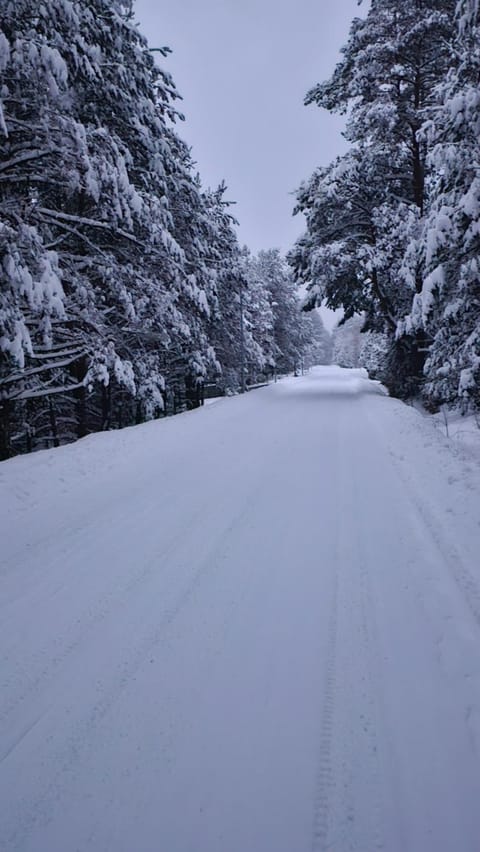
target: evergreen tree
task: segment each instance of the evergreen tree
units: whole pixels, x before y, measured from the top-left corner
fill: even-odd
[[[210,268],[208,205],[192,170],[190,154],[174,130],[176,90],[169,75],[158,68],[147,45],[133,21],[131,3],[114,0],[45,0],[32,16],[31,0],[4,2],[0,38],[1,105],[0,136],[0,245],[3,280],[0,316],[0,382],[3,455],[10,453],[11,420],[30,448],[29,435],[43,431],[50,442],[82,435],[91,429],[123,424],[158,414],[164,405],[165,383],[180,370],[183,374],[204,373],[212,351],[205,331],[216,302],[215,271]],[[73,432],[61,424],[77,421]],[[45,400],[43,407],[33,401]]]
[[[303,314],[306,321],[309,321],[309,334],[311,341],[307,346],[305,353],[305,366],[309,367],[317,365],[329,365],[332,363],[333,345],[332,335],[326,329],[319,311],[314,310],[307,314]]]
[[[311,329],[307,327],[302,316],[299,295],[291,271],[277,249],[259,252],[256,262],[257,278],[262,282],[269,295],[270,304],[272,309],[274,350],[272,354],[277,372],[284,373],[295,372],[299,369],[307,346],[311,341]]]
[[[431,207],[419,243],[426,273],[421,292],[417,296],[407,323],[416,328],[423,328],[433,340],[425,369],[427,382],[425,390],[428,401],[433,404],[461,402],[464,407],[480,408],[480,88],[480,27],[478,3],[473,0],[460,0],[457,7],[458,38],[455,47],[455,63],[436,91],[437,102],[422,131],[432,148],[429,159]]]
[[[381,333],[371,332],[361,333],[359,357],[359,365],[367,370],[370,378],[384,382],[388,375],[386,369],[386,364],[389,348],[389,343],[388,336]]]
[[[355,316],[337,325],[333,331],[333,362],[338,365],[345,368],[356,368],[360,366],[361,334],[363,323],[363,317],[359,316]]]
[[[229,209],[231,205],[225,198],[225,185],[222,184],[217,190],[206,192],[205,197],[208,213],[208,220],[211,233],[209,242],[210,250],[210,262],[215,271],[217,303],[211,314],[209,326],[209,338],[215,360],[211,368],[224,392],[238,392],[242,385],[242,363],[246,367],[244,353],[242,349],[242,318],[243,304],[247,283],[244,260],[234,229],[236,222]]]
[[[300,188],[297,209],[306,213],[307,231],[290,256],[297,278],[308,284],[310,295],[307,308],[326,300],[330,308],[344,307],[347,318],[364,311],[366,329],[388,332],[391,342],[389,385],[399,395],[411,392],[422,371],[424,343],[423,332],[412,332],[398,340],[399,325],[422,286],[422,272],[418,257],[411,249],[413,239],[417,237],[425,209],[425,167],[429,143],[417,133],[433,100],[435,84],[446,74],[451,54],[450,46],[455,4],[453,0],[406,0],[400,5],[392,0],[373,0],[365,20],[355,19],[343,57],[330,80],[312,89],[305,100],[333,111],[349,112],[346,136],[352,144],[350,152],[330,166],[317,171],[307,185]]]

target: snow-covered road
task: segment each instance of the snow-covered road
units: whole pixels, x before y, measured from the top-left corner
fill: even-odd
[[[480,851],[480,498],[478,461],[456,450],[420,413],[386,397],[359,372],[324,369],[192,413],[116,433],[91,436],[77,444],[0,464],[0,848],[8,852],[205,852],[476,852]]]

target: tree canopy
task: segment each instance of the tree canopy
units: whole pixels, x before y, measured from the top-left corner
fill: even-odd
[[[471,0],[373,0],[364,19],[355,19],[341,59],[330,79],[312,88],[305,101],[347,115],[346,139],[351,143],[348,152],[329,165],[320,168],[298,189],[296,210],[305,213],[307,228],[288,256],[297,280],[308,287],[304,307],[308,310],[324,301],[332,308],[344,307],[345,320],[360,314],[364,316],[364,330],[384,335],[389,341],[384,379],[395,394],[406,396],[421,391],[429,404],[464,402],[478,407],[479,329],[479,246],[478,242],[479,196],[479,49],[478,4]]]

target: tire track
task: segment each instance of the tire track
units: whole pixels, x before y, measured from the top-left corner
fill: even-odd
[[[335,775],[332,760],[332,743],[334,732],[334,721],[337,699],[337,652],[338,630],[338,573],[335,577],[328,635],[327,663],[318,754],[316,785],[314,804],[314,815],[312,852],[325,852],[328,848],[328,840],[330,829],[330,804],[332,789],[335,782]]]
[[[384,848],[385,803],[382,791],[385,780],[381,739],[384,729],[380,705],[382,688],[376,648],[378,643],[370,575],[364,537],[368,532],[367,519],[362,518],[362,493],[354,450],[349,452],[345,420],[340,429],[338,490],[337,495],[339,524],[334,561],[335,574],[328,637],[327,661],[320,733],[312,852],[373,852]],[[341,535],[340,518],[344,528],[349,530],[348,536]]]
[[[139,566],[131,577],[123,583],[120,589],[110,588],[98,599],[92,602],[87,612],[79,613],[73,636],[66,639],[60,635],[54,639],[54,647],[48,644],[39,649],[27,660],[23,661],[22,666],[25,670],[36,672],[18,692],[8,699],[4,699],[0,708],[0,723],[6,724],[10,716],[17,711],[24,701],[37,693],[40,687],[46,691],[53,678],[57,676],[59,671],[75,650],[79,648],[92,631],[98,629],[114,610],[120,616],[122,610],[131,605],[131,593],[154,576],[155,571],[154,567],[166,562],[175,549],[185,538],[185,534],[193,531],[203,519],[204,511],[203,506],[193,513],[187,525],[173,535],[168,543],[147,566]],[[2,688],[6,694],[16,685],[11,679],[3,683]],[[132,522],[130,527],[134,533]],[[108,533],[103,535],[107,539]],[[22,674],[18,672],[19,679]]]
[[[86,753],[90,752],[93,747],[95,733],[115,704],[130,685],[140,667],[148,660],[154,647],[163,639],[181,611],[191,602],[200,586],[208,576],[212,578],[220,569],[225,555],[228,551],[230,538],[233,529],[247,517],[255,503],[258,493],[264,485],[260,483],[247,496],[240,510],[236,513],[214,544],[202,557],[188,584],[171,604],[145,632],[141,639],[131,650],[127,658],[120,660],[111,676],[108,686],[100,688],[97,700],[87,716],[73,720],[68,738],[62,742],[56,750],[49,751],[49,759],[56,769],[50,777],[50,782],[34,800],[29,802],[25,817],[8,838],[8,850],[22,850],[36,826],[48,824],[51,810],[63,790],[76,776],[76,768]]]

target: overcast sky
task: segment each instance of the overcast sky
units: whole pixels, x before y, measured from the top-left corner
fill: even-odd
[[[346,40],[352,18],[359,12],[355,0],[248,0],[136,0],[136,14],[140,27],[152,47],[167,45],[174,51],[162,64],[170,71],[183,98],[181,108],[187,118],[178,131],[191,147],[205,185],[215,186],[224,178],[228,186],[228,197],[237,202],[234,212],[240,223],[239,238],[254,251],[274,246],[286,252],[302,230],[302,217],[292,217],[294,199],[291,193],[318,165],[326,163],[346,147],[341,135],[342,121],[315,106],[304,107],[303,100],[308,88],[330,75],[339,56],[339,50]]]

